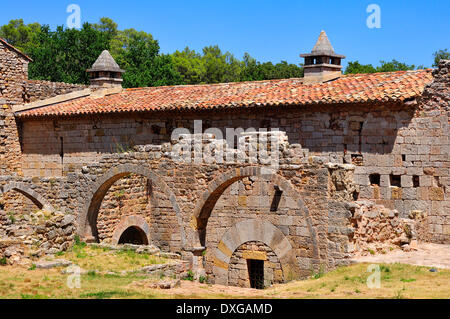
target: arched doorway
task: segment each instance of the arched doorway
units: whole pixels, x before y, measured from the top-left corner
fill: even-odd
[[[149,245],[147,236],[143,230],[136,226],[131,226],[124,231],[120,237],[118,242],[119,246],[121,244],[145,245]]]
[[[228,274],[228,285],[247,288],[262,289],[272,286],[273,284],[282,283],[284,279],[281,263],[278,257],[272,249],[261,241],[250,241],[243,244],[236,249],[230,259]]]

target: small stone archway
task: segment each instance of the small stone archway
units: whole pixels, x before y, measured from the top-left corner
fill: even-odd
[[[47,200],[29,186],[23,183],[17,182],[12,182],[0,188],[0,195],[6,194],[10,191],[15,191],[23,195],[29,199],[40,209],[45,209],[53,212],[53,207],[49,204]]]
[[[78,234],[89,241],[97,241],[98,239],[97,220],[99,209],[106,194],[114,183],[130,174],[134,174],[146,177],[153,185],[157,185],[168,197],[171,203],[177,219],[181,237],[181,247],[185,247],[186,242],[184,229],[182,221],[181,211],[174,194],[163,180],[163,179],[149,169],[142,165],[125,164],[113,167],[92,183],[88,192],[83,206],[78,218]]]
[[[116,245],[120,243],[120,239],[125,232],[132,227],[134,227],[140,231],[145,235],[147,245],[151,242],[150,227],[143,217],[137,216],[128,216],[123,218],[119,224],[116,228],[113,234],[112,240],[112,244]]]
[[[236,250],[242,245],[248,242],[260,242],[268,246],[276,255],[280,261],[284,278],[289,279],[298,277],[298,269],[295,251],[287,238],[280,230],[271,223],[267,221],[256,219],[252,219],[237,223],[226,232],[214,252],[214,261],[213,272],[215,284],[228,285],[229,277],[229,267],[231,258]]]

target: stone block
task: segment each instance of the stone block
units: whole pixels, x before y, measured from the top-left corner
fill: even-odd
[[[267,260],[267,256],[266,252],[260,251],[244,251],[243,253],[243,257],[244,259],[261,260]]]
[[[429,190],[429,199],[433,201],[443,201],[444,199],[444,190],[440,187],[431,187]]]

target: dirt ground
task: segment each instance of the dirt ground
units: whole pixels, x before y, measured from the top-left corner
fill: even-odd
[[[418,243],[417,250],[408,252],[405,252],[401,250],[397,250],[384,254],[360,257],[354,259],[355,262],[375,263],[399,263],[422,266],[450,269],[450,245],[446,245],[427,243]]]

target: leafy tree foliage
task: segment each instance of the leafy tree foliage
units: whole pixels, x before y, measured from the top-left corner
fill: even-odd
[[[159,44],[151,34],[133,29],[119,30],[117,23],[105,16],[96,24],[85,23],[81,30],[67,29],[61,26],[52,32],[47,25],[41,27],[39,23],[25,24],[22,19],[12,20],[6,25],[0,27],[0,36],[33,58],[34,62],[30,64],[30,78],[71,83],[90,83],[85,69],[90,68],[102,51],[108,49],[121,67],[125,70],[123,87],[139,87],[169,85],[215,83],[264,80],[303,77],[303,65],[290,64],[285,61],[275,64],[271,62],[259,62],[248,53],[240,60],[230,53],[222,51],[217,45],[205,47],[200,53],[187,47],[182,51],[177,51],[172,54],[161,54]],[[389,61],[381,61],[379,66],[361,64],[357,61],[349,62],[345,74],[385,72],[405,70],[412,70],[416,67],[395,60]],[[450,54],[446,49],[434,52],[435,62],[433,66],[437,66],[440,59],[450,59]]]
[[[89,83],[89,78],[86,72],[93,64],[102,51],[109,48],[110,37],[107,33],[96,30],[90,24],[85,23],[80,30],[57,27],[56,31],[52,32],[48,26],[43,26],[40,31],[37,38],[39,45],[31,47],[27,52],[34,61],[30,64],[29,71],[30,78],[50,81],[72,83]]]
[[[17,20],[12,20],[7,24],[0,27],[0,37],[5,39],[10,44],[25,52],[29,50],[32,47],[38,45],[37,38],[38,34],[40,33],[41,27],[39,23],[34,23],[25,25],[23,19],[15,19]]]
[[[117,62],[127,71],[124,75],[124,87],[143,87],[169,85],[183,84],[181,76],[175,69],[171,56],[167,55],[159,55],[160,48],[158,42],[150,35],[144,32],[140,32],[130,29],[119,33],[118,37],[122,38],[122,46],[117,46],[112,49]]]
[[[345,74],[354,74],[369,73],[384,72],[403,71],[412,70],[416,69],[414,65],[409,65],[405,64],[394,59],[389,62],[384,61],[380,61],[380,66],[375,67],[371,64],[364,65],[359,63],[359,61],[350,62],[345,70]]]
[[[450,60],[450,52],[446,51],[448,50],[446,49],[437,51],[433,54],[434,58],[434,62],[433,67],[438,67],[439,62],[441,59]]]

